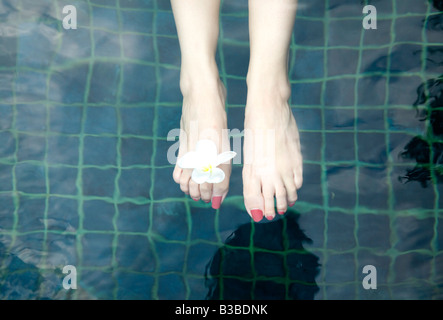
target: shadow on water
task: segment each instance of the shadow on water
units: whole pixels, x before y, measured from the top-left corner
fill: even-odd
[[[228,237],[224,246],[217,251],[206,267],[206,285],[208,289],[207,299],[211,300],[226,299],[279,299],[312,300],[319,289],[315,281],[319,265],[317,256],[305,250],[302,244],[312,242],[301,230],[297,221],[299,215],[287,213],[286,217],[268,223],[252,224],[243,224]]]
[[[82,287],[78,287],[77,290],[67,290],[62,287],[62,282],[65,275],[62,272],[62,266],[53,267],[48,265],[46,269],[27,261],[29,257],[36,254],[33,250],[29,248],[29,244],[25,244],[26,247],[18,252],[13,252],[13,250],[9,250],[0,237],[0,300],[54,300],[91,299],[95,298],[91,294]]]
[[[426,122],[426,131],[424,135],[416,136],[406,145],[400,156],[406,159],[414,160],[417,163],[413,169],[407,169],[406,174],[398,179],[404,183],[415,181],[420,183],[422,187],[427,187],[429,182],[440,183],[443,181],[443,74],[437,78],[430,79],[420,85],[417,89],[417,98],[413,105],[420,120]],[[428,48],[428,57],[427,62],[433,66],[443,66],[443,50],[437,47]],[[428,20],[426,26],[428,30],[438,31],[443,30],[443,13],[431,16]],[[438,11],[443,11],[443,0],[434,0],[433,5]]]
[[[34,299],[38,298],[38,289],[40,286],[41,280],[41,276],[38,269],[34,266],[26,263],[16,256],[7,252],[3,244],[0,241],[0,299],[7,299],[11,300],[20,299]]]
[[[406,145],[404,151],[400,154],[403,158],[416,160],[417,165],[412,169],[408,169],[405,175],[399,179],[404,182],[417,181],[425,188],[434,176],[436,184],[443,182],[443,75],[438,78],[429,80],[425,83],[421,84],[417,90],[418,97],[414,104],[417,109],[417,113],[421,121],[426,121],[427,131],[424,136],[416,136]],[[425,109],[418,109],[418,106],[426,104]]]
[[[443,11],[443,0],[433,0],[432,2],[434,7],[438,10],[441,11]]]

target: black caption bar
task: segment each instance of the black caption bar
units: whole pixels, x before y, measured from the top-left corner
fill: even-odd
[[[43,313],[49,310],[61,310],[65,312],[69,309],[74,319],[84,320],[84,311],[89,317],[97,315],[101,318],[108,314],[112,316],[121,315],[125,318],[145,314],[147,319],[157,319],[161,320],[176,319],[241,319],[245,318],[254,319],[292,319],[299,318],[302,314],[319,316],[323,314],[329,318],[333,313],[343,317],[343,308],[360,307],[364,310],[383,310],[383,314],[389,314],[388,310],[394,310],[396,315],[405,314],[415,302],[419,304],[413,308],[426,307],[428,311],[433,307],[441,309],[441,300],[439,304],[434,301],[343,301],[285,301],[271,300],[249,301],[245,300],[225,301],[190,300],[158,300],[136,301],[88,300],[41,301],[36,300],[32,301],[12,301],[0,301],[0,307],[4,313],[9,306],[12,312],[19,310],[21,315],[25,315],[28,310],[32,316],[39,312]],[[407,303],[408,308],[400,305]],[[30,304],[29,309],[24,306]]]

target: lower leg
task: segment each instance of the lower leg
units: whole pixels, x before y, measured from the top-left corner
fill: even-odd
[[[249,0],[250,61],[247,79],[249,87],[261,84],[263,86],[268,87],[271,82],[283,86],[287,89],[284,93],[288,94],[287,69],[289,48],[296,12],[297,4],[297,0]]]
[[[245,140],[245,158],[249,156],[250,161],[244,165],[243,174],[245,206],[255,221],[261,220],[264,216],[270,220],[275,216],[274,199],[276,199],[278,213],[283,214],[297,199],[297,189],[301,187],[302,181],[302,160],[297,126],[288,102],[290,95],[290,87],[288,79],[288,53],[297,4],[297,0],[249,0],[250,51],[250,63],[247,77],[248,91],[245,115],[245,131],[254,138]],[[272,132],[273,143],[267,143],[259,132]],[[254,156],[254,149],[262,145],[260,157]]]
[[[171,4],[178,35],[181,53],[181,76],[180,80],[181,90],[186,92],[192,89],[192,85],[196,82],[199,84],[209,81],[211,85],[215,85],[218,78],[218,72],[215,60],[215,56],[219,32],[219,14],[220,0],[171,0]]]
[[[171,0],[172,7],[180,45],[181,55],[180,89],[183,95],[183,102],[181,124],[182,133],[180,139],[179,158],[189,151],[195,150],[195,146],[198,141],[204,139],[209,139],[214,141],[220,153],[224,149],[222,131],[226,128],[225,91],[220,79],[215,59],[219,30],[219,14],[220,0]],[[185,193],[189,194],[195,200],[203,199],[206,203],[212,200],[213,207],[217,209],[227,193],[231,166],[225,164],[220,166],[225,172],[226,179],[218,184],[211,184],[205,183],[200,185],[191,180],[191,170],[174,167],[173,177]]]

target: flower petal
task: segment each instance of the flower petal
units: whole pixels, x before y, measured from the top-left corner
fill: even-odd
[[[207,182],[210,177],[210,172],[205,172],[201,170],[197,169],[194,169],[191,176],[192,180],[198,184],[201,184]]]
[[[216,157],[217,155],[217,149],[216,144],[211,140],[206,139],[202,140],[199,140],[196,145],[196,151],[197,153],[207,155],[208,158]]]
[[[223,170],[219,168],[215,168],[214,170],[213,168],[211,175],[210,173],[210,177],[206,180],[206,182],[211,183],[219,183],[223,181],[225,177],[225,174]]]
[[[180,168],[185,169],[190,169],[195,168],[198,166],[199,166],[200,161],[200,157],[198,156],[197,152],[191,151],[182,156],[179,160],[178,158],[177,164]]]
[[[227,151],[222,153],[217,156],[216,164],[218,167],[218,165],[226,162],[234,158],[237,154],[236,152],[232,151]]]

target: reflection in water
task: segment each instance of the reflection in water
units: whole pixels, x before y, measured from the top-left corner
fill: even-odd
[[[8,299],[12,300],[19,299],[34,299],[38,297],[38,290],[35,290],[40,287],[41,280],[41,276],[38,269],[34,266],[26,263],[16,256],[7,252],[1,241],[0,244],[0,266],[3,266],[0,270],[0,299]]]
[[[435,31],[438,31],[443,30],[443,14],[436,14],[438,15],[433,15],[428,18],[427,23],[427,29]]]
[[[433,0],[433,5],[437,10],[442,11],[443,11],[443,0]]]
[[[408,182],[413,181],[418,181],[423,187],[427,186],[429,181],[440,184],[443,180],[443,89],[443,74],[441,76],[435,79],[430,79],[420,85],[417,90],[417,99],[413,104],[417,111],[421,121],[425,121],[427,130],[424,136],[416,136],[405,146],[405,150],[400,154],[403,158],[415,160],[417,165],[412,169],[408,169],[404,177],[399,177],[400,181]],[[427,52],[427,64],[436,67],[443,65],[443,50],[438,47],[428,47]],[[429,17],[425,28],[432,31],[438,31],[443,30],[443,14],[438,14]],[[433,0],[433,5],[438,11],[443,11],[443,0]],[[422,105],[427,105],[422,110],[418,107]]]
[[[218,250],[206,268],[206,285],[209,289],[207,299],[287,299],[306,300],[313,299],[318,289],[315,278],[318,273],[318,257],[303,248],[303,243],[311,241],[300,228],[297,222],[298,216],[288,213],[285,218],[267,223],[241,225],[227,240],[224,246]]]
[[[15,249],[8,249],[8,242],[0,236],[0,300],[67,300],[78,299],[83,300],[96,298],[79,283],[77,290],[67,290],[63,288],[62,283],[65,274],[61,273],[63,265],[57,266],[45,265],[47,266],[39,266],[31,261],[43,252],[32,247],[35,245],[31,239],[22,244],[15,245]],[[57,255],[52,252],[48,252],[47,257],[49,261]]]
[[[407,182],[414,181],[420,182],[423,187],[426,187],[429,181],[434,178],[438,184],[443,181],[443,110],[441,109],[443,105],[443,75],[438,78],[429,80],[425,83],[421,84],[417,90],[418,97],[414,104],[420,117],[420,121],[427,121],[427,131],[425,136],[416,136],[405,146],[405,150],[401,153],[401,157],[415,160],[417,164],[413,169],[408,169],[404,177],[400,177],[400,180]],[[419,110],[417,106],[427,104],[426,108]]]

